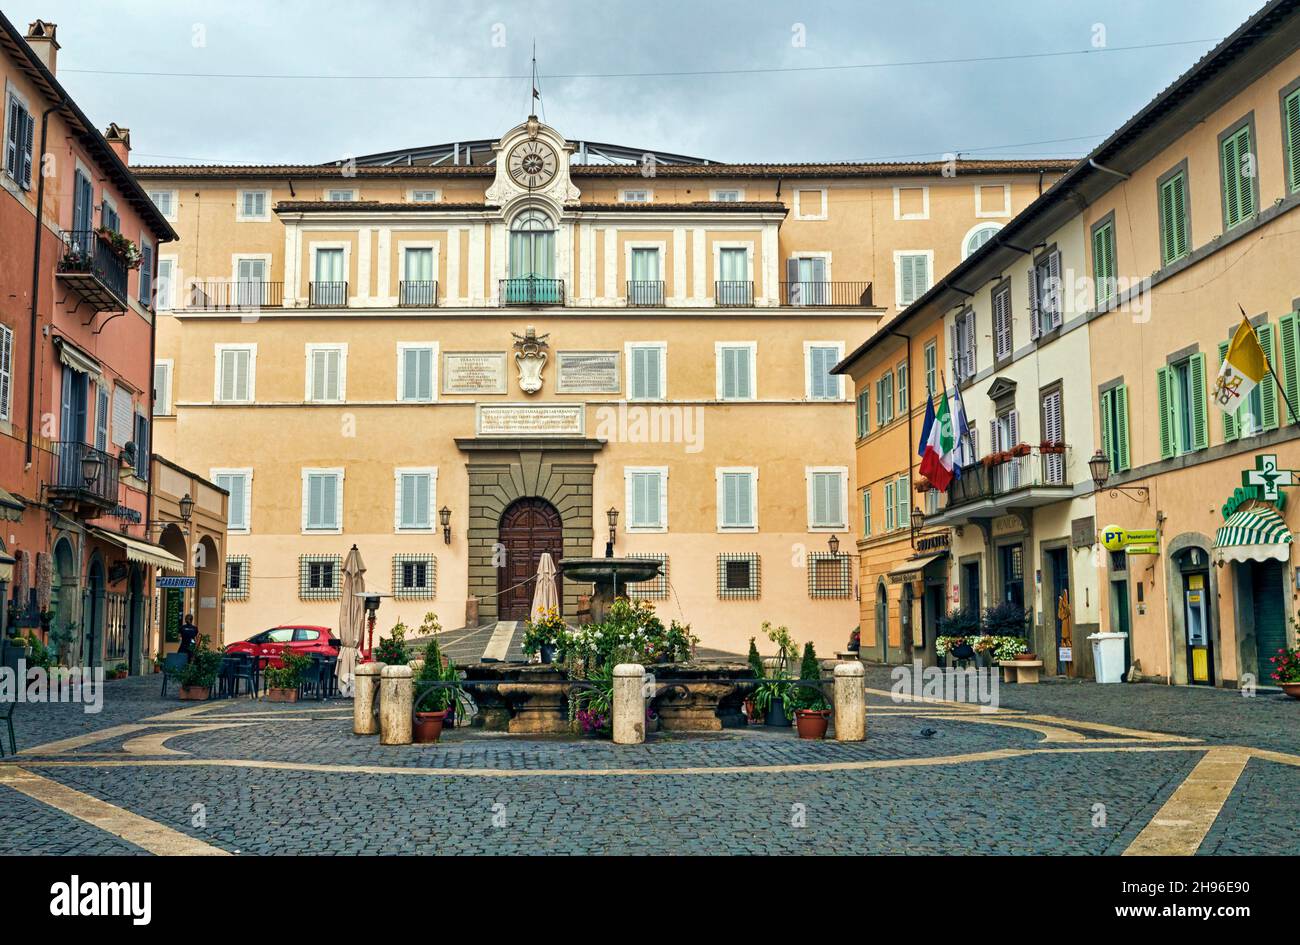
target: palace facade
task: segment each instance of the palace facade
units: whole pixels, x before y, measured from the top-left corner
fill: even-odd
[[[729,165],[568,140],[532,117],[494,141],[465,143],[312,166],[137,167],[135,172],[181,236],[160,257],[155,436],[160,450],[231,493],[224,629],[227,642],[290,620],[332,626],[337,619],[341,561],[355,543],[365,560],[367,586],[393,595],[380,612],[383,628],[434,611],[445,628],[527,617],[537,558],[614,553],[659,558],[665,577],[635,588],[666,616],[688,621],[707,646],[741,653],[764,620],[785,624],[828,656],[843,647],[858,621],[852,394],[830,369],[883,319],[910,303],[1052,183],[1069,163],[1005,161],[922,164]],[[585,587],[563,587],[563,610],[576,616]]]

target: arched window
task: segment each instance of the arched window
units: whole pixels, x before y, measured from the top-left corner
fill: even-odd
[[[997,231],[1001,229],[1001,225],[996,223],[984,223],[976,226],[969,231],[964,240],[962,258],[967,258],[987,242]]]
[[[554,278],[554,224],[547,214],[537,209],[526,209],[513,219],[511,224],[510,241],[509,274],[512,279],[530,277],[544,279]]]

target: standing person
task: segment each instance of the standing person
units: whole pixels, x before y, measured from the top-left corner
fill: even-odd
[[[180,629],[180,636],[181,640],[179,652],[192,656],[199,631],[194,622],[192,614],[186,614]]]

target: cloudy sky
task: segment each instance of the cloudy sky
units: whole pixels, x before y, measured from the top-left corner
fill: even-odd
[[[974,156],[1081,155],[1091,148],[1254,11],[1264,0],[876,0],[707,2],[702,0],[536,0],[527,3],[226,0],[1,0],[5,15],[21,28],[37,16],[59,23],[59,76],[101,130],[111,121],[131,127],[135,163],[314,162],[404,147],[497,136],[527,115],[529,59],[535,40],[545,118],[569,137],[734,161],[910,159],[957,151]]]

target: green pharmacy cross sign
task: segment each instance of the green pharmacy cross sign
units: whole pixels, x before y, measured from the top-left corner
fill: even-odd
[[[1257,456],[1255,469],[1242,471],[1242,483],[1246,486],[1253,486],[1259,488],[1259,497],[1266,501],[1275,501],[1280,497],[1279,486],[1296,486],[1296,470],[1278,469],[1276,455],[1266,454]]]

